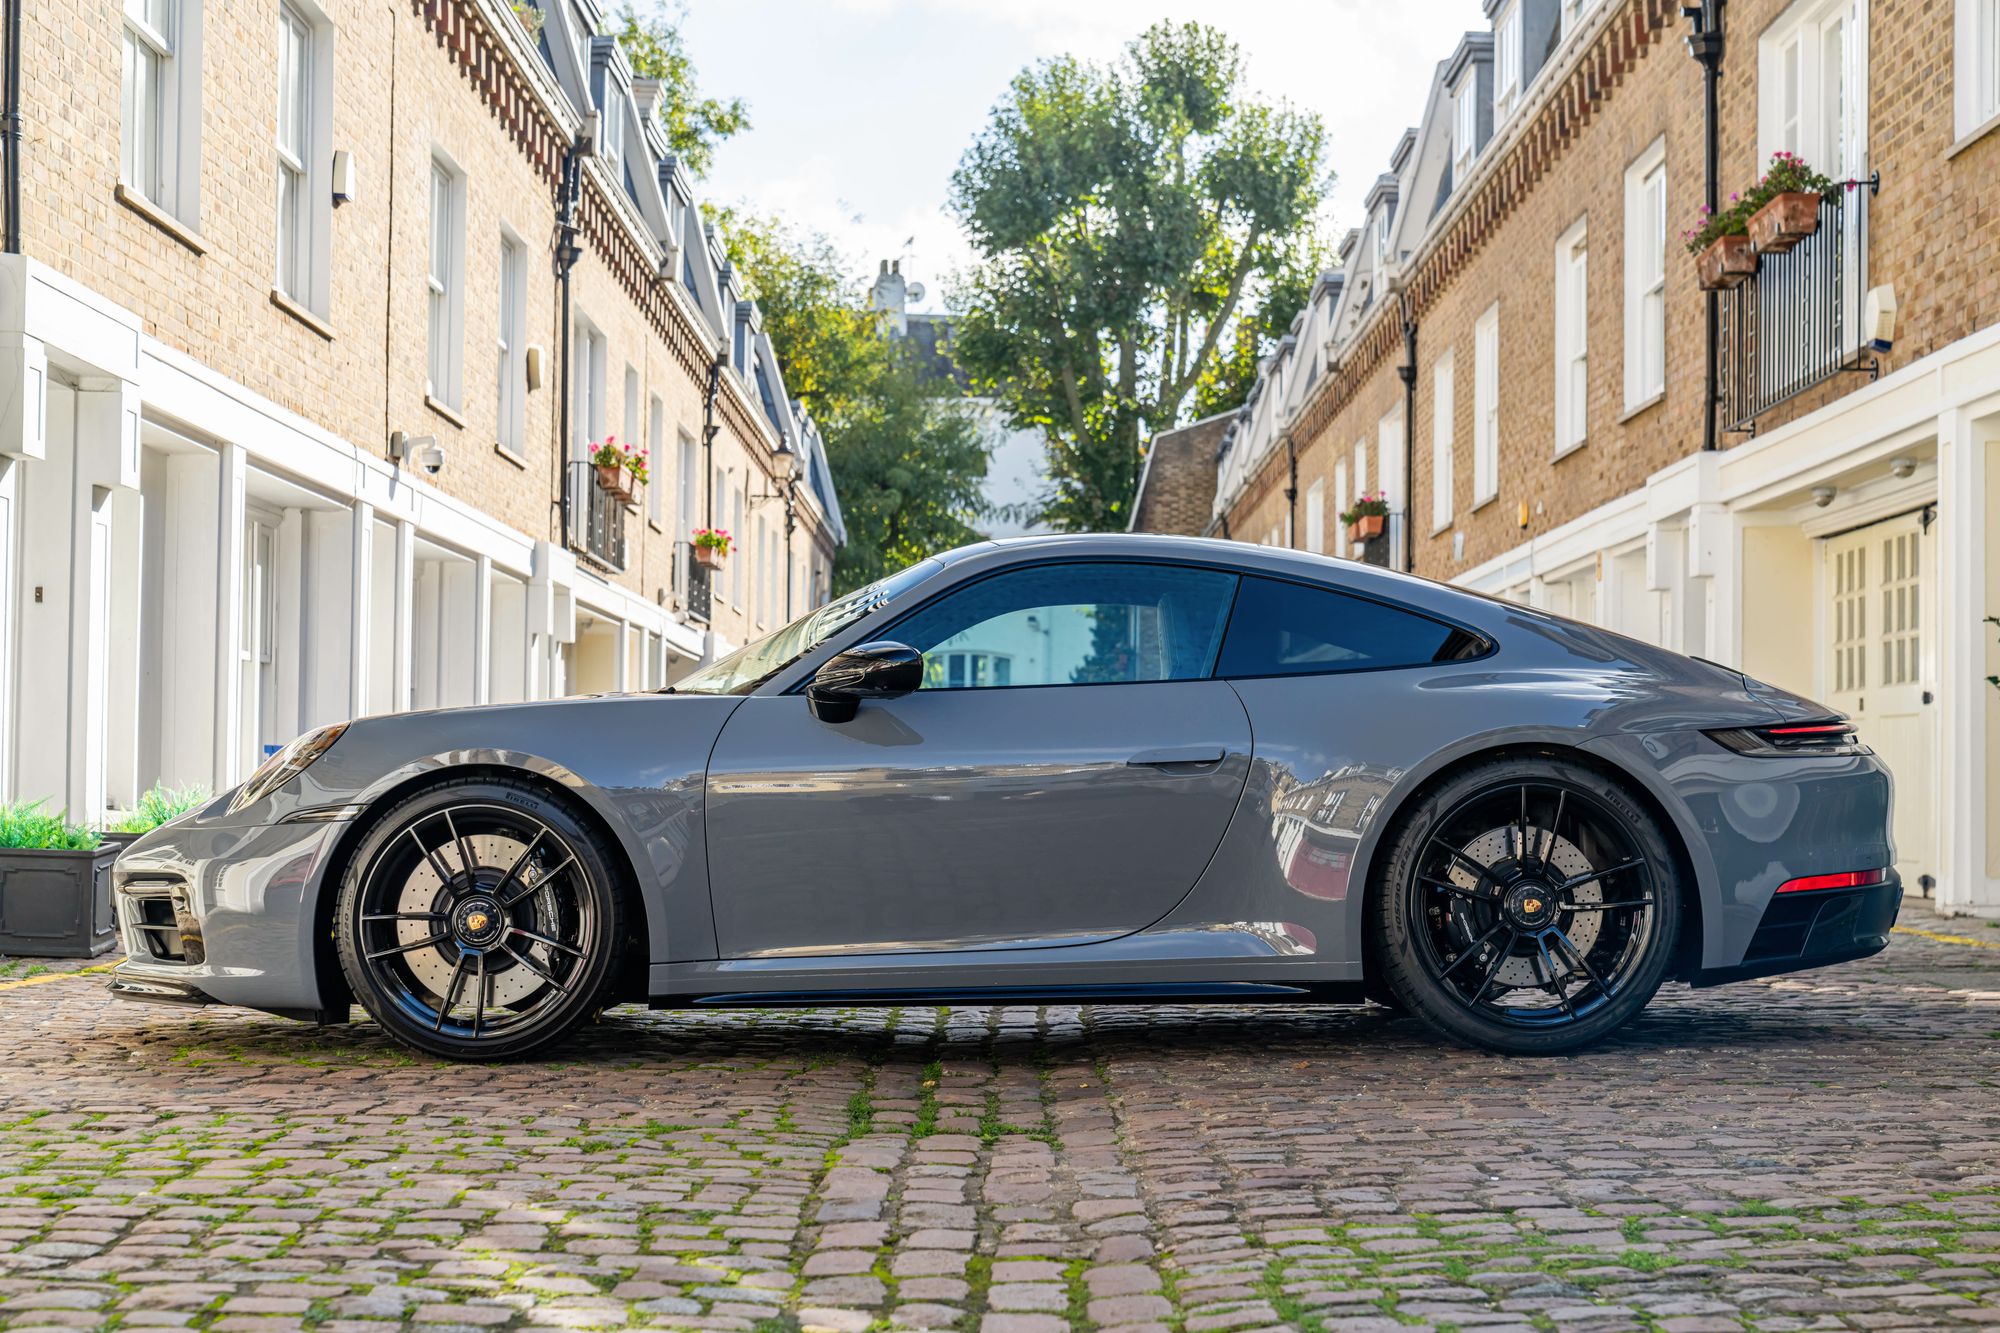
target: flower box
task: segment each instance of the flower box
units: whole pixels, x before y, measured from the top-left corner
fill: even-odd
[[[1758,254],[1785,253],[1817,231],[1822,195],[1815,192],[1789,191],[1774,195],[1748,219],[1747,226],[1750,239]]]
[[[0,954],[35,957],[88,958],[107,952],[116,940],[111,874],[119,847],[103,846],[88,850],[0,849]]]
[[[1361,516],[1348,526],[1348,536],[1350,541],[1362,542],[1372,540],[1381,536],[1385,525],[1385,516],[1377,514]]]
[[[696,563],[710,569],[720,569],[724,564],[727,552],[723,547],[704,545],[695,545],[693,550]]]
[[[1697,263],[1700,289],[1706,291],[1725,290],[1737,286],[1756,271],[1756,253],[1748,236],[1743,234],[1719,236],[1698,254]]]
[[[595,469],[600,488],[615,499],[622,501],[631,498],[627,483],[629,472],[620,464],[596,464]]]

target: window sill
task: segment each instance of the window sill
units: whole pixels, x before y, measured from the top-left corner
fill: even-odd
[[[653,532],[663,534],[664,530],[660,522],[654,520],[650,518],[647,521],[647,526]]]
[[[270,293],[270,301],[273,306],[298,321],[320,337],[330,342],[335,339],[336,333],[332,326],[319,316],[290,297],[275,286]]]
[[[1429,532],[1428,536],[1433,539],[1452,530],[1455,521],[1448,519],[1441,523],[1434,523]]]
[[[1558,447],[1551,458],[1552,464],[1580,451],[1588,444],[1588,438],[1586,437],[1565,446]]]
[[[1623,425],[1663,402],[1665,397],[1665,389],[1661,388],[1645,398],[1626,407],[1623,413],[1618,419],[1618,424]]]
[[[114,188],[114,196],[119,203],[146,220],[196,255],[205,255],[209,246],[200,234],[137,191],[120,182]]]
[[[1469,508],[1468,513],[1476,513],[1480,510],[1494,503],[1497,499],[1497,492],[1482,498],[1476,498]]]
[[[528,460],[523,456],[507,446],[496,441],[494,445],[494,452],[519,469],[525,471],[529,468]]]
[[[426,407],[456,428],[462,430],[466,427],[466,422],[460,412],[427,392],[423,399]]]
[[[1971,127],[1969,131],[1959,138],[1945,151],[1944,158],[1949,161],[1979,141],[2000,128],[2000,112]]]

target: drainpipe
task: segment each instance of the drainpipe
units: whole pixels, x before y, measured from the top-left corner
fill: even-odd
[[[704,511],[704,526],[711,529],[715,526],[714,511],[716,500],[712,462],[712,443],[720,428],[715,419],[716,400],[720,390],[722,369],[725,363],[726,347],[718,352],[710,367],[704,402],[702,442]]]
[[[1417,367],[1417,323],[1410,315],[1406,296],[1398,294],[1398,307],[1405,347],[1405,361],[1395,369],[1405,388],[1404,495],[1405,503],[1403,537],[1404,572],[1414,573],[1414,526],[1411,500],[1413,473]]]
[[[573,544],[571,440],[571,406],[573,397],[572,344],[572,272],[581,255],[577,214],[583,155],[589,145],[581,137],[565,150],[558,187],[557,208],[557,240],[554,253],[555,271],[559,289],[558,372],[558,443],[556,451],[559,473],[561,537],[564,550]]]
[[[1286,438],[1288,461],[1288,483],[1284,493],[1287,500],[1288,511],[1286,535],[1288,548],[1297,549],[1296,499],[1298,492],[1298,464],[1294,437],[1288,434]]]
[[[1719,150],[1718,95],[1719,69],[1724,53],[1724,0],[1701,0],[1683,6],[1682,14],[1691,20],[1692,30],[1686,39],[1689,53],[1701,65],[1704,88],[1704,202],[1710,216],[1717,211],[1719,200]],[[1703,451],[1715,451],[1718,445],[1719,349],[1719,292],[1706,292],[1705,393],[1703,423]]]
[[[6,58],[4,77],[4,99],[0,101],[0,140],[4,140],[5,176],[5,232],[0,246],[5,253],[16,254],[21,252],[21,163],[22,141],[21,106],[21,46],[23,27],[22,0],[5,0]]]

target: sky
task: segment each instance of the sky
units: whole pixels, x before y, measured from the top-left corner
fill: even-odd
[[[1249,89],[1318,112],[1327,127],[1330,165],[1338,176],[1327,207],[1330,237],[1361,221],[1363,199],[1401,133],[1419,117],[1436,65],[1450,55],[1462,33],[1487,27],[1479,0],[1013,0],[687,0],[684,35],[705,93],[746,98],[754,128],[724,145],[701,193],[718,204],[740,203],[826,233],[857,262],[857,283],[882,259],[901,258],[904,275],[927,286],[920,308],[941,309],[947,274],[969,263],[972,253],[946,209],[949,176],[1016,72],[1038,60],[1063,53],[1109,61],[1143,28],[1163,18],[1206,21],[1233,35],[1245,53]]]

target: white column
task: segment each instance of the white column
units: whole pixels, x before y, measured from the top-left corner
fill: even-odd
[[[1938,418],[1940,517],[1940,715],[1937,728],[1941,774],[1942,848],[1938,906],[1945,912],[2000,908],[2000,887],[1990,870],[1988,836],[1991,742],[1995,690],[1986,680],[1993,629],[1983,618],[1996,612],[1989,598],[1990,491],[1993,487],[1994,417],[1979,423],[1966,411],[1954,408]]]
[[[472,599],[473,635],[474,702],[482,705],[491,701],[492,661],[491,647],[493,606],[492,601],[493,577],[491,556],[484,554],[475,557]]]
[[[246,458],[243,448],[230,442],[220,448],[217,487],[217,551],[215,635],[213,660],[215,673],[214,785],[219,790],[247,777],[241,762],[241,672],[239,656],[241,638],[245,508]]]
[[[393,699],[385,702],[387,711],[401,712],[410,709],[413,666],[413,622],[415,549],[416,539],[414,522],[404,518],[396,524],[394,591],[395,595],[394,633],[392,655]]]
[[[349,627],[347,715],[357,718],[371,712],[370,687],[372,656],[374,569],[375,542],[374,537],[375,508],[369,501],[356,500],[351,511],[351,558],[350,579],[352,590]]]
[[[613,679],[613,687],[616,692],[624,693],[630,688],[629,675],[630,643],[631,628],[630,623],[622,619],[616,622],[614,633],[614,647],[615,657]]]

